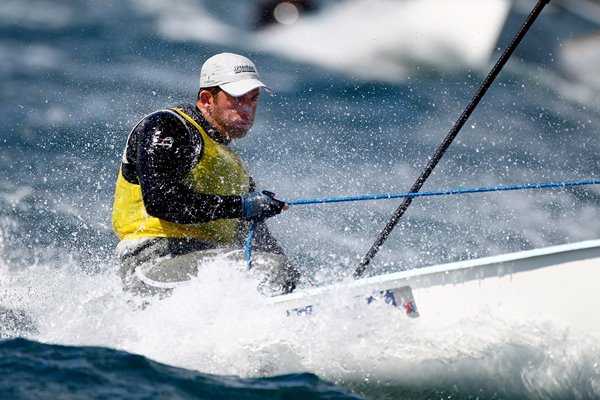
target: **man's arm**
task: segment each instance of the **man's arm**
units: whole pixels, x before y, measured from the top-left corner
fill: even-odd
[[[136,127],[138,131],[137,154],[137,174],[141,187],[144,204],[147,211],[150,215],[172,222],[183,224],[190,224],[201,223],[223,218],[240,218],[242,214],[242,202],[240,196],[220,196],[197,193],[182,181],[194,166],[195,148],[187,128],[181,119],[176,115],[168,111],[160,111],[149,116]]]

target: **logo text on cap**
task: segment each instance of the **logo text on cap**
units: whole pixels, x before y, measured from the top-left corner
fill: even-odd
[[[248,73],[248,72],[252,73],[256,73],[256,71],[254,67],[249,65],[241,65],[237,66],[234,66],[234,73],[238,74],[239,73]]]

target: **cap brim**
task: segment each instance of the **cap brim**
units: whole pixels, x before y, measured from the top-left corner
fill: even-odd
[[[259,88],[263,88],[269,95],[273,95],[273,91],[267,86],[258,79],[244,79],[244,80],[233,82],[228,83],[219,85],[219,87],[232,96],[236,97],[240,97],[253,90]]]

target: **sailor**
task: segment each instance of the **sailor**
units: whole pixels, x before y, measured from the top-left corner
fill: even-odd
[[[120,260],[120,275],[126,285],[140,285],[136,269],[152,263],[153,276],[145,280],[160,283],[153,286],[172,288],[168,283],[188,279],[192,268],[197,268],[197,257],[222,249],[242,249],[251,224],[256,221],[263,221],[282,212],[288,207],[270,192],[257,190],[245,164],[230,145],[232,141],[245,137],[254,122],[261,89],[271,95],[272,90],[261,81],[254,63],[246,57],[230,53],[220,53],[206,60],[200,71],[200,87],[195,104],[181,104],[155,112],[145,117],[133,128],[127,140],[116,185],[112,219],[113,228],[120,241],[116,249]],[[274,256],[277,261],[270,272],[269,285],[276,286],[275,293],[287,293],[293,291],[299,275],[286,258],[283,251],[265,224],[261,222],[256,231],[252,250]]]

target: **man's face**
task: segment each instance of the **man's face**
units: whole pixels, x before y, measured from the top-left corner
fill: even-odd
[[[239,97],[234,97],[222,90],[218,91],[209,102],[209,106],[207,110],[208,118],[209,122],[219,131],[227,136],[231,139],[238,139],[245,136],[254,123],[259,95],[259,88]]]

